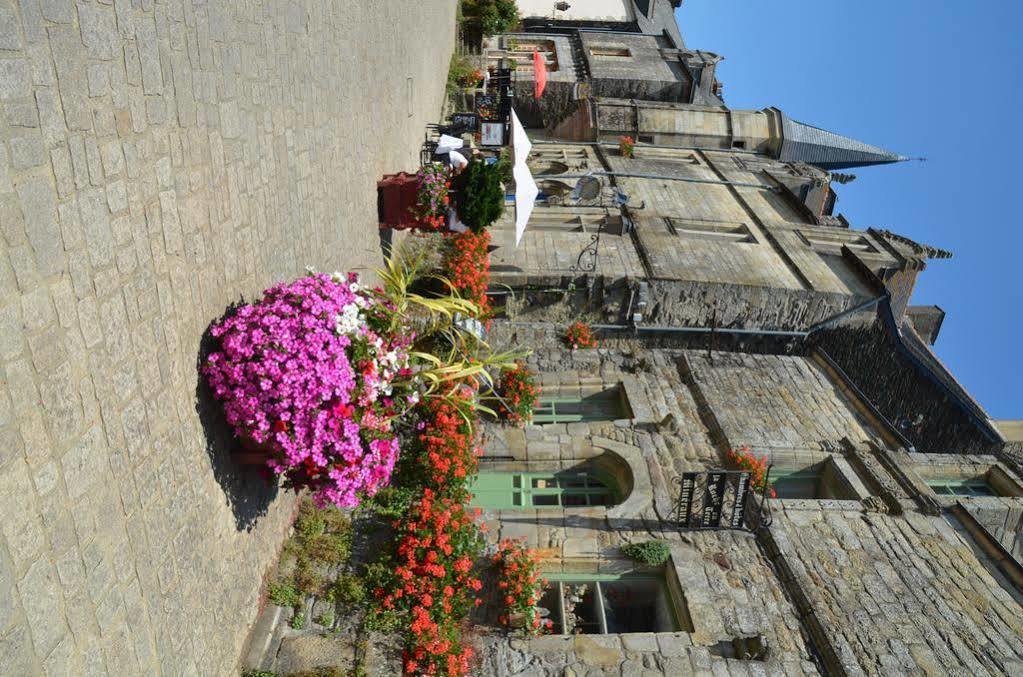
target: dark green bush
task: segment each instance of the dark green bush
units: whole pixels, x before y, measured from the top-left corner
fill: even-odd
[[[457,190],[456,197],[458,213],[463,223],[476,233],[482,232],[501,216],[504,206],[504,192],[501,186],[500,170],[497,164],[488,164],[478,161],[472,161],[462,174],[454,183]]]
[[[510,31],[518,25],[519,19],[518,10],[514,0],[462,0],[461,9],[465,21],[476,26],[486,36]]]
[[[638,563],[650,566],[660,566],[667,562],[671,555],[669,544],[661,540],[652,540],[644,542],[627,544],[621,548],[623,554]]]

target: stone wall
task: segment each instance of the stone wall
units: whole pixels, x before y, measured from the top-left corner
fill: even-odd
[[[831,670],[837,674],[898,674],[919,671],[929,674],[1015,674],[1023,669],[1023,619],[1018,602],[989,571],[985,556],[976,554],[967,537],[943,518],[908,513],[898,518],[855,511],[786,511],[783,519],[776,518],[770,532],[788,571],[812,607],[812,617],[828,640]]]
[[[369,270],[380,261],[373,187],[381,172],[414,169],[424,122],[437,116],[452,42],[455,3],[199,2],[17,0],[0,3],[0,152],[0,515],[0,674],[230,674],[257,606],[261,582],[289,523],[293,502],[237,467],[229,458],[231,441],[215,406],[196,385],[202,335],[229,304],[252,298],[274,281],[299,276],[305,267]]]
[[[994,449],[994,442],[984,434],[976,421],[969,417],[949,393],[922,369],[909,360],[896,344],[895,340],[879,321],[863,326],[842,326],[822,331],[815,335],[813,343],[821,347],[841,368],[870,401],[919,451],[937,453],[988,453]]]
[[[686,352],[685,359],[694,385],[705,399],[730,447],[750,446],[757,453],[778,449],[822,449],[848,438],[855,443],[869,440],[876,434],[822,369],[805,357],[714,352],[709,355],[702,352]]]

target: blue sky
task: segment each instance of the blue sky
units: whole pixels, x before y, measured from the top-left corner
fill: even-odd
[[[778,106],[794,119],[928,161],[853,170],[859,179],[838,189],[837,211],[845,214],[854,227],[880,226],[955,253],[950,261],[931,261],[918,282],[913,303],[939,305],[947,315],[935,348],[937,355],[994,418],[1023,418],[1023,348],[1019,341],[1023,323],[1023,232],[1014,199],[1023,195],[1023,174],[1017,159],[1023,155],[1023,40],[1019,39],[1023,2],[1005,0],[978,2],[924,2],[920,0],[862,0],[858,2],[807,0],[686,0],[676,14],[688,47],[716,52],[727,59],[718,66],[726,103],[734,109]]]

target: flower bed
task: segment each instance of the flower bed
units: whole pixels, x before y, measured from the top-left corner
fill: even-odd
[[[529,422],[532,418],[534,409],[541,392],[540,386],[536,384],[532,371],[528,369],[524,363],[519,363],[513,368],[503,370],[497,388],[497,392],[500,397],[498,409],[498,413],[511,423],[522,424]]]
[[[490,312],[490,301],[486,294],[490,281],[490,264],[489,249],[491,238],[488,231],[476,233],[470,231],[448,236],[441,264],[441,275],[447,279],[462,297],[476,304],[484,317]]]
[[[765,486],[767,466],[767,458],[754,455],[748,447],[743,447],[738,450],[731,450],[727,453],[726,458],[729,464],[741,470],[751,472],[751,486],[755,491],[760,492],[764,490]],[[777,494],[772,485],[768,489],[768,495],[772,498],[776,498]]]
[[[393,307],[380,290],[370,290],[359,285],[357,276],[314,274],[289,284],[279,284],[265,291],[262,300],[240,307],[235,314],[213,325],[211,333],[219,342],[219,349],[209,355],[202,369],[215,397],[223,403],[227,421],[247,444],[267,451],[267,466],[293,489],[309,488],[317,505],[356,506],[363,495],[372,495],[389,481],[398,452],[398,443],[390,423],[403,412],[410,373],[408,351],[412,332],[393,332]]]
[[[509,626],[517,625],[516,619],[521,619],[521,625],[529,635],[538,635],[552,628],[552,621],[541,619],[538,604],[543,587],[547,584],[546,579],[541,578],[538,564],[539,560],[536,552],[524,546],[523,541],[506,539],[499,544],[497,552],[493,558],[498,574],[498,586],[503,595],[504,611],[500,618],[500,622]]]
[[[387,613],[400,613],[410,620],[405,646],[404,667],[407,674],[448,675],[465,675],[473,650],[463,641],[462,625],[472,608],[479,603],[476,593],[482,588],[481,582],[473,573],[474,561],[482,553],[483,539],[475,520],[479,510],[471,511],[457,498],[443,496],[427,488],[404,520],[395,525],[398,531],[397,555],[393,571],[393,585],[375,590],[381,608]]]
[[[596,348],[598,343],[590,326],[583,322],[577,321],[567,328],[565,336],[565,341],[568,347],[573,350],[589,348]]]
[[[411,449],[409,463],[417,477],[425,486],[448,493],[464,488],[476,473],[478,468],[478,458],[482,452],[478,435],[463,415],[469,396],[463,393],[452,394],[455,402],[439,399],[428,400],[423,406],[425,416],[417,440],[418,444]]]

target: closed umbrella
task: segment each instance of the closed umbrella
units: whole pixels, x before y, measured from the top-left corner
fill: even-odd
[[[534,48],[533,55],[535,94],[535,99],[540,99],[545,89],[547,81],[547,71],[544,57]]]
[[[512,132],[513,174],[515,182],[515,230],[516,234],[515,245],[519,244],[535,204],[539,191],[537,186],[526,163],[532,145],[514,110],[511,111]]]

